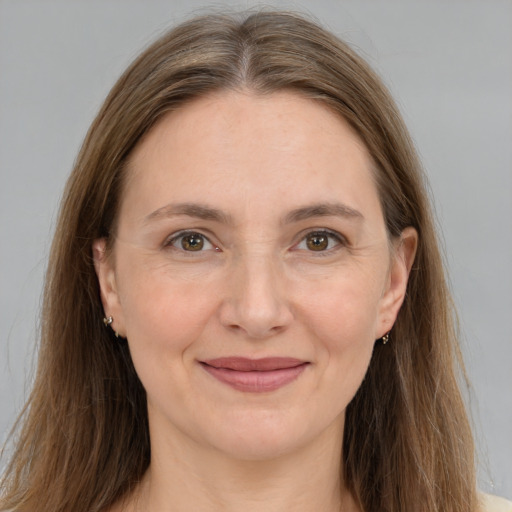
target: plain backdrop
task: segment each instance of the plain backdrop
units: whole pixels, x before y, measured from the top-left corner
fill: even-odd
[[[309,13],[350,43],[379,71],[397,100],[419,150],[430,179],[439,224],[442,231],[454,297],[459,310],[463,336],[463,350],[473,386],[471,404],[480,461],[480,486],[485,490],[512,498],[512,155],[512,1],[366,1],[318,0],[290,2],[272,1],[265,4]],[[86,131],[108,90],[132,58],[164,29],[205,8],[220,10],[224,7],[246,8],[256,5],[250,2],[159,1],[155,0],[48,1],[0,0],[0,441],[4,440],[24,400],[32,376],[40,299],[49,246],[63,186]]]

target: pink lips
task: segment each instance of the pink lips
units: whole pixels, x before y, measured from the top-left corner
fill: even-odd
[[[275,390],[295,380],[304,370],[309,363],[295,358],[274,357],[259,359],[252,359],[237,357],[228,357],[209,360],[201,362],[202,366],[207,372],[218,380],[229,385],[235,389],[248,392],[266,392]]]

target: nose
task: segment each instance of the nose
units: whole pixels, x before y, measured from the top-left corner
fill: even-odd
[[[227,285],[227,290],[220,309],[220,320],[225,327],[233,331],[238,331],[253,339],[264,339],[284,330],[288,327],[292,320],[293,316],[287,296],[287,289],[282,270],[274,259],[269,256],[255,254],[244,258],[237,262],[231,270]]]

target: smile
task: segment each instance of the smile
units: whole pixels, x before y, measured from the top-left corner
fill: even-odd
[[[274,391],[294,381],[305,369],[310,363],[293,358],[275,358],[252,359],[236,357],[212,359],[201,363],[202,367],[211,375],[221,382],[230,386],[235,389],[240,391],[258,393]]]

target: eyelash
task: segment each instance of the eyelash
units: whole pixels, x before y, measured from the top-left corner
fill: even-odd
[[[292,247],[292,250],[303,250],[312,253],[318,253],[317,256],[325,256],[342,247],[348,245],[346,239],[339,233],[324,229],[309,231],[302,236],[299,242]],[[191,230],[178,232],[164,242],[164,247],[168,247],[184,253],[204,252],[206,250],[212,250],[219,252],[220,248],[211,242],[210,238],[199,232]],[[317,250],[311,248],[306,246],[301,248],[300,245],[308,243],[308,237],[320,239],[324,239],[327,244],[324,248],[321,247]],[[182,246],[186,237],[195,238],[199,241],[200,247],[196,250],[188,250]],[[335,247],[330,247],[332,241],[335,241]],[[181,248],[176,245],[181,239]],[[212,247],[204,248],[205,243]]]
[[[294,245],[293,250],[303,250],[312,253],[317,253],[316,256],[326,256],[332,254],[332,252],[342,247],[346,247],[348,244],[346,238],[336,232],[324,229],[320,229],[306,232],[297,244]],[[327,239],[327,247],[316,250],[307,247],[301,248],[300,244],[307,244],[308,237],[314,237]],[[332,240],[335,244],[334,247],[330,247]]]
[[[187,231],[182,231],[175,234],[165,241],[164,247],[168,247],[179,251],[185,253],[203,252],[205,250],[210,250],[221,251],[216,245],[212,243],[208,237],[201,233],[193,230]],[[194,237],[199,240],[202,244],[198,250],[188,250],[183,247],[183,242],[186,237]],[[211,248],[204,249],[204,243],[210,244]],[[181,239],[181,247],[177,247],[176,243],[180,241]]]

